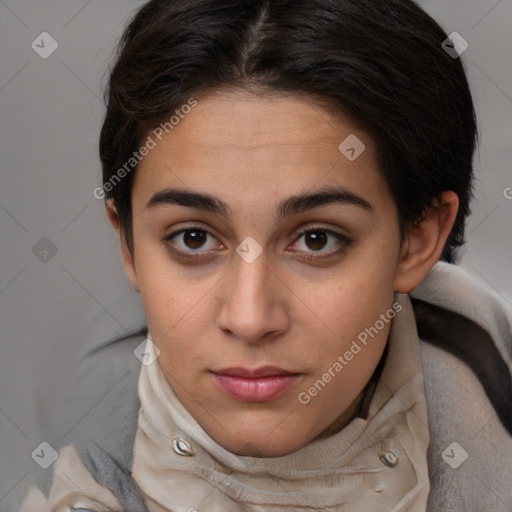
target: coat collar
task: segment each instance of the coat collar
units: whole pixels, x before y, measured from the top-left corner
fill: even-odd
[[[344,510],[397,510],[407,503],[410,511],[425,511],[429,488],[427,450],[430,438],[425,394],[418,340],[412,307],[407,295],[396,295],[400,310],[393,320],[389,342],[389,352],[369,407],[367,419],[356,417],[343,430],[326,438],[316,439],[301,449],[285,456],[270,459],[238,456],[224,449],[209,437],[183,406],[167,381],[158,362],[142,368],[139,381],[140,410],[132,471],[148,502],[162,507],[172,503],[179,510],[199,507],[199,501],[210,510],[244,510],[244,505],[256,511],[321,508],[327,510],[339,510],[342,505]],[[173,441],[182,444],[182,450],[173,448]],[[149,342],[145,350],[151,353],[153,346]]]

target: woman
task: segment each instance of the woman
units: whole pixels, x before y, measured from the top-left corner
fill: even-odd
[[[344,0],[275,1],[271,0],[152,0],[142,7],[127,27],[110,78],[106,115],[99,143],[104,183],[94,194],[105,199],[108,218],[118,235],[127,275],[143,299],[148,329],[107,346],[100,355],[104,368],[125,373],[94,417],[95,431],[66,440],[44,491],[30,490],[22,510],[272,511],[277,510],[384,511],[500,511],[512,508],[512,407],[510,314],[500,301],[451,264],[462,242],[469,208],[476,129],[473,104],[456,43],[412,1]]]

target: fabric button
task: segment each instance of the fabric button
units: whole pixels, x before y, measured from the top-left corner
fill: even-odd
[[[398,464],[399,458],[398,452],[395,450],[391,449],[381,453],[379,457],[382,463],[388,467],[393,468]]]
[[[172,439],[172,446],[175,453],[182,456],[194,456],[195,452],[190,442],[185,438],[181,436],[174,436]]]

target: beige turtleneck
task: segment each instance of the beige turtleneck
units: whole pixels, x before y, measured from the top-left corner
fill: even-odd
[[[368,411],[367,419],[355,417],[345,428],[328,437],[321,436],[301,449],[285,456],[273,458],[255,458],[236,455],[224,449],[212,440],[184,408],[166,379],[162,369],[158,363],[143,368],[139,380],[141,406],[135,443],[132,474],[140,486],[150,512],[242,512],[268,512],[282,510],[313,510],[355,512],[425,511],[429,490],[427,451],[430,439],[423,376],[414,314],[408,295],[396,295],[403,308],[393,320],[387,358]],[[189,444],[195,454],[186,456],[173,449],[172,438],[177,438]],[[380,459],[381,453],[398,454],[398,463],[393,467],[386,466]],[[152,343],[145,349],[152,350]]]

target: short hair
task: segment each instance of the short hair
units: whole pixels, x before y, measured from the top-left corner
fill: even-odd
[[[145,135],[195,95],[224,88],[291,92],[318,100],[344,114],[357,126],[367,131],[376,143],[379,167],[397,207],[400,230],[403,238],[410,226],[422,219],[427,209],[435,204],[444,190],[454,191],[459,199],[459,208],[454,225],[443,250],[442,260],[454,261],[456,248],[464,243],[465,220],[468,215],[473,183],[473,156],[478,137],[474,107],[463,63],[446,52],[441,44],[448,37],[439,24],[411,0],[150,0],[135,14],[122,35],[105,94],[107,109],[100,137],[100,155],[105,185],[140,147]],[[122,234],[133,251],[131,191],[136,167],[110,188],[103,197],[113,200],[119,216]]]

